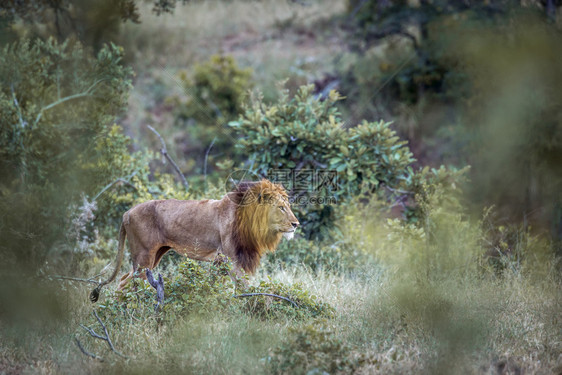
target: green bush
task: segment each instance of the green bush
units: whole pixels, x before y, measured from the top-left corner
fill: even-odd
[[[214,55],[206,62],[195,66],[193,75],[190,77],[187,72],[183,72],[180,76],[185,92],[189,97],[187,102],[179,108],[178,114],[181,118],[192,119],[211,125],[218,122],[222,123],[240,113],[245,96],[252,86],[252,70],[248,68],[242,69],[237,66],[236,62],[232,56]]]
[[[189,259],[187,259],[178,265],[176,270],[170,275],[163,277],[164,283],[165,298],[161,307],[159,316],[167,320],[173,320],[179,315],[193,312],[198,313],[207,313],[217,311],[223,311],[233,300],[234,285],[230,280],[227,273],[230,268],[228,262],[218,263],[202,263]],[[148,282],[141,279],[135,278],[128,283],[122,291],[109,294],[100,306],[100,312],[102,316],[113,321],[125,319],[127,321],[133,317],[146,319],[155,315],[156,291]]]
[[[285,300],[267,296],[261,296],[249,297],[244,307],[244,309],[253,315],[265,318],[293,318],[302,319],[314,317],[330,317],[334,314],[335,310],[328,304],[318,300],[317,296],[311,294],[300,284],[287,285],[271,279],[267,281],[261,281],[259,285],[255,287],[251,287],[245,292],[250,293],[265,293],[274,294],[288,298],[298,305],[296,306]]]
[[[175,106],[174,113],[178,127],[182,129],[189,135],[188,139],[183,140],[186,157],[193,158],[196,154],[197,166],[203,166],[206,149],[214,142],[213,151],[221,153],[222,157],[233,158],[233,142],[231,131],[225,124],[239,115],[246,95],[253,85],[252,80],[252,70],[248,68],[239,68],[232,56],[213,55],[209,60],[194,67],[192,75],[186,71],[182,72],[179,77],[187,98],[184,102],[174,98]],[[211,171],[215,164],[214,155],[209,154],[207,164]],[[202,173],[203,169],[196,172]]]
[[[235,286],[229,275],[231,268],[230,262],[200,262],[187,258],[176,267],[172,265],[171,272],[165,272],[166,276],[163,276],[165,297],[158,314],[155,314],[156,290],[145,281],[140,279],[134,279],[128,283],[122,291],[108,294],[100,306],[100,314],[113,322],[128,321],[135,319],[151,319],[156,316],[161,320],[173,320],[180,316],[193,313],[203,314],[220,312],[224,313],[242,311],[257,317],[271,319],[300,319],[331,316],[334,311],[331,306],[321,301],[298,284],[288,285],[279,282],[263,281],[258,285],[247,288],[243,293],[263,293],[276,294],[290,299],[296,303],[298,307],[284,300],[262,295],[235,298]]]
[[[355,127],[347,128],[335,104],[341,97],[334,90],[323,102],[313,95],[313,86],[302,86],[291,99],[285,91],[277,104],[266,104],[259,98],[247,108],[239,120],[230,122],[230,126],[235,129],[240,138],[236,146],[240,153],[249,157],[253,170],[258,174],[283,183],[293,197],[298,197],[294,208],[307,237],[324,237],[337,219],[337,213],[333,206],[334,201],[341,204],[356,196],[376,194],[389,197],[403,195],[402,190],[414,197],[425,181],[429,185],[436,181],[450,180],[449,184],[455,185],[462,174],[443,168],[436,170],[423,169],[416,173],[411,167],[414,159],[405,141],[401,141],[389,123],[364,121]],[[335,184],[319,184],[316,176],[335,176]],[[289,172],[290,178],[286,178],[279,173]],[[414,201],[410,200],[404,203],[409,204],[415,209]]]

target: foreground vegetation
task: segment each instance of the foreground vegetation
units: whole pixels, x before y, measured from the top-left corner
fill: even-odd
[[[176,372],[251,373],[307,373],[311,371],[326,371],[330,373],[402,373],[426,371],[430,373],[496,373],[508,368],[510,372],[551,373],[559,366],[561,347],[559,313],[562,306],[560,280],[547,241],[521,234],[523,259],[516,261],[504,255],[497,259],[503,266],[502,271],[482,255],[488,247],[481,242],[486,236],[480,225],[468,222],[463,215],[448,209],[431,209],[427,228],[421,229],[364,219],[372,216],[373,207],[366,207],[358,213],[345,215],[346,247],[338,249],[346,256],[336,263],[332,255],[335,243],[323,243],[315,261],[316,271],[306,265],[307,249],[318,247],[319,243],[301,241],[298,246],[302,255],[267,262],[252,282],[252,292],[271,292],[291,298],[298,306],[268,297],[233,298],[237,292],[225,273],[212,264],[182,261],[157,270],[164,275],[165,301],[156,311],[155,290],[144,281],[120,297],[108,293],[94,308],[86,299],[90,287],[74,281],[50,281],[63,295],[59,297],[64,317],[21,330],[3,324],[2,367],[7,373],[29,371],[98,373]],[[80,325],[87,326],[103,336],[103,329],[91,312],[93,308],[104,323],[115,348],[124,358],[112,351],[105,341],[93,338]],[[75,337],[85,350],[104,359],[92,359],[79,352]],[[359,265],[352,264],[357,256],[364,260]],[[286,242],[280,253],[289,254],[285,248],[292,245]]]
[[[513,8],[503,3],[465,8],[444,1],[419,7],[394,2],[386,8],[377,1],[261,2],[232,1],[144,2],[85,2],[76,7],[40,1],[32,9],[13,4],[14,12],[0,12],[1,39],[0,76],[0,373],[256,373],[297,374],[398,373],[465,374],[558,373],[562,371],[562,286],[560,252],[560,113],[558,101],[561,80],[558,26],[550,8],[542,19],[539,5]],[[228,276],[229,262],[200,263],[168,253],[153,274],[162,277],[163,299],[147,281],[135,280],[120,294],[112,283],[94,306],[87,298],[91,289],[110,272],[117,247],[117,230],[123,213],[133,205],[152,199],[221,198],[235,174],[270,177],[274,170],[335,171],[338,177],[336,185],[301,191],[291,180],[285,187],[303,201],[293,207],[302,226],[296,238],[265,257],[247,289],[236,288]],[[180,172],[158,153],[163,141]],[[155,127],[161,140],[146,125]]]

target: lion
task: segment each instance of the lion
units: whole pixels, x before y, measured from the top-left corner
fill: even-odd
[[[132,270],[121,278],[118,289],[121,290],[140,268],[152,269],[157,266],[163,255],[172,249],[176,252],[196,260],[212,261],[218,254],[224,254],[233,261],[233,272],[239,277],[245,272],[252,275],[260,263],[261,257],[268,251],[274,251],[283,237],[289,240],[293,238],[295,231],[300,224],[291,209],[286,191],[282,186],[264,179],[258,182],[241,182],[234,191],[227,193],[221,200],[153,200],[136,205],[124,214],[120,230],[118,250],[115,269],[108,279],[100,283],[90,294],[91,302],[97,302],[102,287],[113,281],[116,277],[121,266],[124,255],[125,240],[128,239],[132,264]]]

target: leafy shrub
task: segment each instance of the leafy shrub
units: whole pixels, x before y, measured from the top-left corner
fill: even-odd
[[[248,288],[244,293],[265,293],[276,294],[290,299],[297,303],[298,307],[293,306],[290,302],[266,296],[255,296],[234,298],[235,286],[228,275],[232,265],[228,262],[200,262],[187,258],[182,262],[168,275],[163,277],[165,298],[157,316],[161,319],[172,320],[179,316],[192,313],[204,314],[218,312],[227,313],[230,309],[241,310],[258,317],[271,319],[282,318],[294,318],[301,319],[322,316],[330,316],[334,311],[332,307],[320,301],[298,284],[288,286],[279,282],[263,281],[257,286]],[[100,307],[100,312],[112,321],[139,319],[148,319],[155,316],[156,290],[145,281],[137,278],[129,282],[123,290],[108,295],[105,302]]]
[[[353,373],[364,362],[364,358],[360,357],[355,357],[352,355],[351,348],[340,339],[324,324],[311,324],[298,328],[290,327],[291,337],[280,346],[274,349],[268,359],[269,370],[275,374],[320,374],[324,373],[335,374],[346,374]]]
[[[259,296],[251,297],[244,306],[245,310],[254,315],[266,318],[297,318],[302,319],[312,317],[329,317],[333,315],[335,311],[329,304],[319,301],[316,296],[311,294],[300,284],[287,285],[276,281],[269,280],[267,281],[261,281],[257,287],[250,287],[246,293],[265,293],[274,294],[288,298],[297,304],[298,308],[287,301],[272,297],[266,296]]]
[[[341,97],[334,90],[323,102],[313,95],[313,86],[302,86],[291,99],[285,91],[277,104],[266,104],[259,98],[249,106],[239,120],[229,124],[241,136],[236,148],[250,159],[255,172],[284,184],[294,197],[298,197],[295,209],[307,237],[323,237],[332,226],[337,216],[332,204],[334,199],[341,204],[360,194],[380,194],[384,196],[393,196],[397,190],[404,190],[413,197],[424,181],[428,184],[449,179],[453,186],[461,174],[443,168],[436,170],[424,169],[416,173],[410,166],[414,159],[405,141],[401,141],[388,122],[364,122],[347,130],[335,104]],[[323,182],[316,176],[336,176],[333,180]],[[404,202],[414,207],[413,200]],[[290,172],[288,179],[283,172]]]
[[[302,86],[293,98],[289,98],[288,93],[284,91],[278,103],[269,105],[259,99],[246,109],[240,120],[229,123],[241,137],[236,147],[254,163],[254,169],[258,174],[266,176],[278,170],[292,170],[297,177],[310,179],[304,180],[305,186],[294,186],[293,181],[278,181],[285,184],[288,190],[303,189],[299,192],[305,199],[305,204],[301,207],[295,207],[299,218],[308,237],[319,234],[320,230],[331,226],[335,218],[333,208],[328,204],[323,204],[321,200],[333,197],[340,202],[362,191],[372,191],[380,184],[395,185],[406,171],[406,167],[413,161],[412,155],[391,129],[389,123],[364,123],[352,129],[344,129],[344,124],[335,105],[340,96],[335,91],[324,101],[318,100],[313,94],[313,86]],[[337,186],[324,185],[312,187],[312,177],[304,173],[312,170],[337,173]],[[311,197],[318,197],[317,202],[313,201]]]
[[[233,285],[228,276],[229,264],[225,262],[221,263],[201,263],[188,258],[183,261],[171,275],[163,277],[164,283],[165,299],[161,307],[161,316],[167,319],[173,319],[179,314],[194,312],[201,313],[222,310],[232,301]],[[156,291],[148,282],[141,279],[135,278],[128,283],[123,289],[107,296],[104,304],[100,306],[100,312],[107,318],[113,320],[118,319],[147,318],[154,315],[154,308],[156,301]]]
[[[251,68],[240,69],[232,56],[213,55],[206,63],[195,65],[193,76],[189,77],[185,71],[180,76],[184,89],[189,96],[188,101],[180,109],[179,116],[187,119],[192,118],[207,124],[223,121],[238,115],[242,108],[243,100],[247,92],[252,86],[251,78],[252,72]]]
[[[175,114],[177,125],[189,135],[188,139],[181,135],[183,152],[187,158],[193,158],[196,154],[197,161],[196,166],[203,166],[205,162],[204,156],[208,147],[213,143],[213,149],[230,158],[233,157],[233,142],[230,129],[225,124],[239,115],[246,95],[253,85],[252,80],[252,70],[248,68],[239,68],[232,56],[213,55],[209,60],[194,67],[193,75],[182,71],[180,77],[187,99],[183,102],[178,99],[171,100],[175,103]],[[209,153],[207,163],[211,170],[214,165],[213,155]]]

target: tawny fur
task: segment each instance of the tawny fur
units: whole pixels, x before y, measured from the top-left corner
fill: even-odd
[[[120,290],[139,268],[155,268],[164,254],[171,249],[178,253],[197,260],[213,260],[219,252],[224,254],[234,261],[234,273],[241,274],[241,270],[253,274],[260,262],[261,256],[268,251],[274,251],[284,234],[292,234],[299,223],[290,208],[287,195],[283,187],[266,180],[258,182],[241,183],[236,190],[227,194],[220,200],[183,201],[175,200],[163,200],[149,201],[135,206],[124,214],[120,232],[118,255],[114,272],[91,293],[90,297],[93,302],[97,301],[101,287],[114,280],[122,263],[126,237],[128,239],[133,269],[121,278]]]

